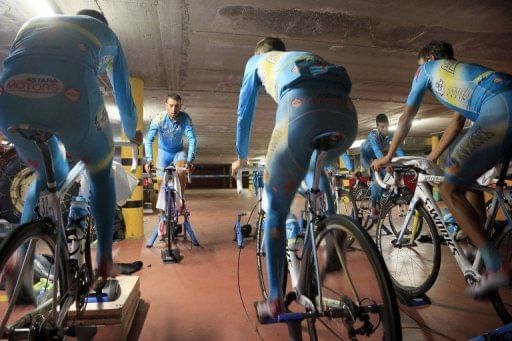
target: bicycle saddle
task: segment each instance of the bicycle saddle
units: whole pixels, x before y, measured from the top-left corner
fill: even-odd
[[[29,140],[33,141],[37,143],[43,143],[49,140],[54,134],[44,128],[38,127],[33,126],[28,124],[21,124],[9,127],[8,130],[11,133],[17,133]]]
[[[342,134],[337,132],[326,132],[328,133],[323,133],[316,136],[311,140],[311,145],[314,149],[322,151],[327,151],[339,145],[340,141],[344,138]]]

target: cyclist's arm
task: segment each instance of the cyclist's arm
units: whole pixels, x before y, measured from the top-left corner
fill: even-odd
[[[398,147],[395,153],[397,157],[398,156],[405,156],[405,153],[401,147]]]
[[[187,163],[191,163],[194,161],[196,152],[197,144],[196,135],[193,126],[192,121],[190,117],[188,117],[185,122],[184,133],[187,138],[188,142],[188,148]]]
[[[435,148],[431,152],[428,157],[431,160],[435,162],[448,147],[457,137],[464,127],[465,122],[466,118],[456,112],[454,112],[450,123],[444,132],[439,142]]]
[[[347,168],[351,173],[354,169],[352,163],[348,154],[346,152],[342,154],[340,158],[341,158],[344,164],[345,168]]]
[[[122,47],[118,41],[117,53],[114,57],[113,64],[113,71],[107,73],[113,86],[115,100],[119,110],[122,122],[123,129],[128,139],[133,140],[134,138],[137,125],[137,117],[136,108],[133,101],[129,79],[130,74]]]
[[[144,144],[145,150],[145,154],[147,162],[151,162],[153,158],[152,149],[152,145],[155,137],[158,132],[159,125],[160,119],[160,115],[157,115],[152,121],[150,125],[149,129],[146,135],[145,143]]]
[[[257,74],[257,62],[258,58],[252,57],[247,63],[240,92],[237,114],[237,124],[236,147],[236,151],[239,159],[247,159],[248,154],[251,129],[255,107],[259,89],[261,82]]]

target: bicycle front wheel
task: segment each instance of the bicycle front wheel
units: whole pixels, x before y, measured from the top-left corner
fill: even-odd
[[[316,306],[318,317],[308,319],[308,330],[312,340],[353,339],[398,340],[402,339],[400,317],[394,290],[387,269],[370,236],[351,220],[344,216],[334,215],[325,219],[316,238],[316,252],[318,259],[318,271],[314,264],[313,253],[309,254],[306,265],[305,288],[306,294]]]
[[[63,249],[61,257],[56,255],[56,247],[53,235],[54,227],[49,223],[38,221],[21,225],[6,238],[0,249],[0,275],[1,281],[0,292],[5,299],[0,300],[1,332],[1,338],[8,337],[12,338],[21,337],[34,337],[38,335],[26,335],[28,328],[37,326],[40,328],[49,323],[55,325],[52,312],[53,292],[57,292],[57,304],[63,308],[64,298],[73,298],[68,294],[67,261],[66,253]],[[34,271],[34,259],[36,259],[36,266],[43,266],[45,271]],[[59,279],[55,279],[55,270],[59,266]],[[61,322],[65,325],[65,314]],[[37,333],[34,329],[30,333]]]
[[[422,295],[432,287],[439,273],[441,258],[440,240],[433,220],[422,205],[415,208],[413,216],[405,227],[404,235],[399,241],[399,235],[405,223],[406,216],[400,214],[400,205],[390,201],[381,212],[376,233],[376,243],[390,274],[394,285],[399,294],[412,297],[416,297]]]
[[[501,288],[491,299],[493,306],[503,323],[507,324],[512,322],[512,288],[508,287],[504,288]],[[508,231],[508,232],[499,237],[495,244],[499,251],[502,261],[506,264],[511,264],[512,258],[512,231]]]

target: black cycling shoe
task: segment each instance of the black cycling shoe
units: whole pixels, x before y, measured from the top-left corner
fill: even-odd
[[[116,267],[117,265],[120,273],[124,275],[129,275],[138,271],[142,269],[143,265],[143,261],[134,261],[136,262],[128,263],[116,263]]]

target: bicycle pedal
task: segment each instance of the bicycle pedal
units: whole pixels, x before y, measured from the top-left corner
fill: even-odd
[[[296,321],[300,321],[304,319],[306,314],[302,313],[296,313],[291,312],[287,313],[284,313],[280,314],[275,318],[265,318],[263,324],[284,323],[286,323]]]

